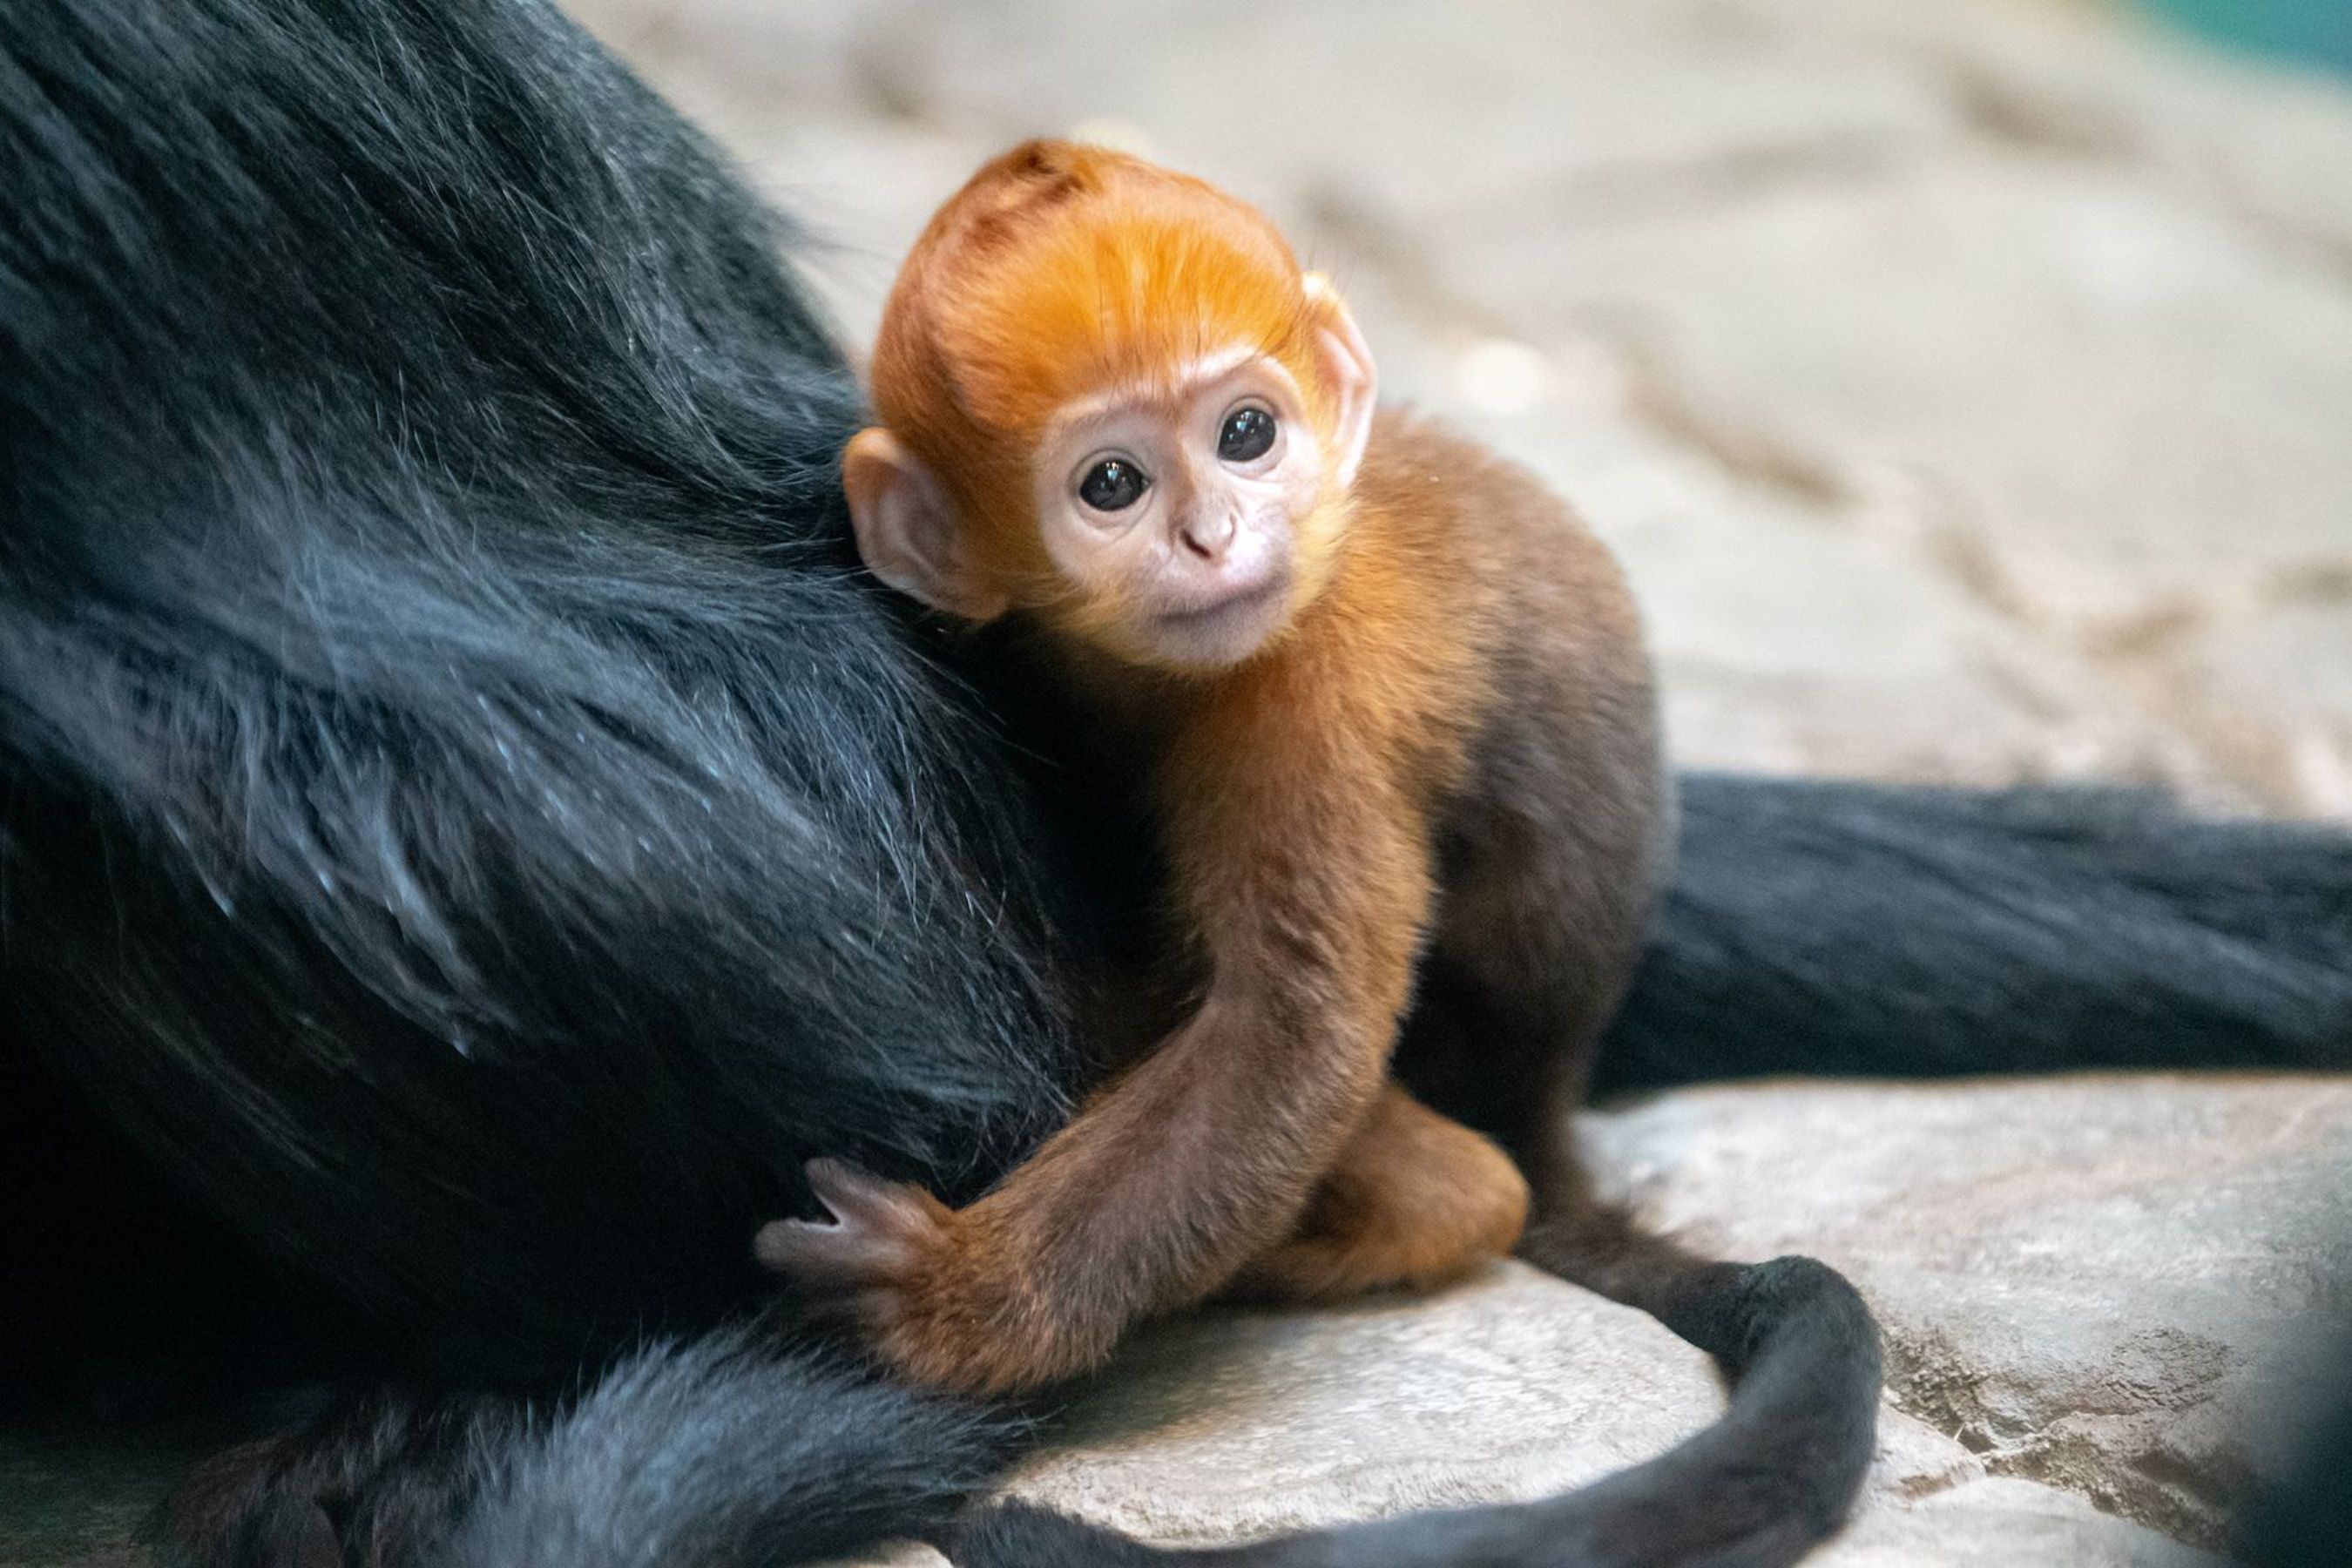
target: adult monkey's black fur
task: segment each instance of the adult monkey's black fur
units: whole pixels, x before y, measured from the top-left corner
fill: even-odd
[[[0,1079],[29,1136],[2,1140],[0,1355],[47,1358],[83,1305],[124,1337],[284,1279],[320,1338],[412,1389],[339,1407],[220,1472],[175,1514],[181,1560],[604,1563],[794,1562],[939,1521],[1014,1445],[1007,1421],[864,1378],[772,1334],[711,1327],[757,1293],[745,1244],[820,1151],[970,1194],[1033,1139],[1072,1081],[1043,910],[1070,889],[1020,884],[1025,802],[841,563],[831,458],[855,419],[849,384],[773,259],[772,227],[666,110],[542,5],[465,0],[26,0],[0,9]],[[1744,1070],[2346,1061],[2352,1021],[2352,850],[2317,832],[2197,826],[2128,803],[1696,781],[1688,796],[1684,876],[1601,1071],[1617,1083]],[[1554,1503],[1429,1517],[1251,1550],[1244,1562],[1781,1563],[1833,1518],[1866,1450],[1873,1349],[1849,1291],[1823,1269],[1726,1269],[1697,1300],[1647,1303],[1745,1373],[1727,1420],[1660,1462]],[[1118,1562],[1126,1545],[1035,1518],[986,1527],[1004,1562]],[[643,1324],[687,1336],[630,1357],[538,1423],[511,1398],[614,1363]],[[1463,1111],[1511,1085],[1454,1085]]]
[[[970,1192],[1055,1115],[1063,1033],[1001,840],[1021,815],[976,740],[839,561],[833,456],[854,420],[854,388],[774,258],[779,235],[695,136],[551,9],[536,5],[310,0],[35,0],[0,12],[0,927],[13,1075],[63,1116],[77,1094],[233,1246],[300,1281],[375,1364],[424,1386],[558,1387],[651,1326],[703,1324],[761,1292],[747,1247],[759,1217],[795,1200],[801,1160],[834,1150]],[[649,1355],[492,1476],[468,1541],[598,1498],[587,1535],[624,1561],[676,1561],[665,1541],[717,1539],[789,1558],[921,1521],[997,1462],[1006,1424],[845,1374],[810,1353],[703,1342]],[[317,1444],[266,1454],[252,1484],[215,1486],[209,1561],[263,1563],[298,1550],[321,1515],[268,1475],[318,1479],[331,1528],[372,1543],[432,1534],[492,1416],[409,1399],[327,1417]],[[45,1266],[173,1235],[124,1205],[73,1235],[47,1216],[97,1185],[79,1142],[9,1187],[9,1352],[47,1358],[71,1294],[15,1288],[46,1232]],[[171,1249],[122,1267],[126,1291],[171,1301],[189,1279]]]

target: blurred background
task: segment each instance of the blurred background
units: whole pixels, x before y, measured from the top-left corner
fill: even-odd
[[[1472,5],[1332,0],[570,0],[571,9],[727,145],[818,240],[809,268],[853,349],[864,345],[897,260],[927,214],[985,156],[1027,133],[1075,133],[1129,146],[1223,183],[1264,205],[1355,302],[1392,395],[1451,416],[1546,475],[1619,550],[1645,600],[1665,674],[1673,745],[1692,764],[1974,780],[2095,777],[2165,781],[2209,805],[2352,816],[2352,0],[1503,0]]]

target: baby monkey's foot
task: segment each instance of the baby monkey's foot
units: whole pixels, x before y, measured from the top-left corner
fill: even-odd
[[[1030,1286],[1016,1260],[1018,1253],[979,1208],[952,1210],[919,1186],[880,1179],[841,1161],[818,1159],[805,1167],[813,1189],[834,1223],[779,1220],[761,1227],[753,1246],[760,1263],[794,1283],[820,1314],[840,1318],[856,1326],[876,1354],[920,1384],[975,1394],[996,1394],[1051,1381],[1084,1369],[1108,1347],[1084,1348]]]
[[[1246,1298],[1328,1302],[1382,1289],[1433,1289],[1507,1255],[1519,1239],[1529,1205],[1528,1184],[1509,1157],[1489,1140],[1423,1107],[1392,1087],[1317,1189],[1289,1237],[1254,1260],[1232,1281],[1228,1293]]]

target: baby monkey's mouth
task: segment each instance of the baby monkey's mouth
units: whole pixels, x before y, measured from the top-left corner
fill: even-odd
[[[1254,581],[1221,588],[1216,594],[1194,602],[1163,608],[1157,616],[1164,626],[1181,628],[1204,627],[1266,606],[1287,592],[1288,574],[1277,570]]]
[[[1179,667],[1204,669],[1224,668],[1249,658],[1265,644],[1281,623],[1290,584],[1288,572],[1278,570],[1255,580],[1231,586],[1215,596],[1161,610],[1152,618],[1157,634],[1152,637],[1160,658]]]

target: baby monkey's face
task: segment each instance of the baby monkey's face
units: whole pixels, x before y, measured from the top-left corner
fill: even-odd
[[[1029,340],[1024,355],[1009,353],[1010,327],[979,333],[954,352],[981,385],[1050,383],[1014,415],[994,420],[995,436],[937,434],[960,365],[946,349],[877,360],[877,398],[912,432],[932,426],[928,457],[886,424],[861,430],[844,450],[842,478],[862,558],[878,578],[942,613],[976,624],[1025,612],[1053,633],[1132,664],[1206,674],[1236,666],[1262,650],[1328,583],[1349,512],[1348,496],[1370,437],[1376,390],[1375,366],[1344,304],[1319,275],[1255,284],[1273,292],[1271,311],[1235,311],[1230,300],[1176,298],[1160,308],[1213,347],[1190,354],[1142,349],[1172,334],[1093,347],[1101,362],[1136,367],[1072,388],[1064,383],[1071,328]],[[1288,322],[1288,337],[1271,350],[1263,345],[1265,318]],[[975,454],[969,443],[994,439],[1001,449]]]
[[[1031,479],[1041,542],[1075,602],[1066,607],[1112,650],[1143,661],[1184,668],[1213,669],[1244,661],[1283,626],[1297,605],[1298,547],[1328,495],[1329,458],[1298,384],[1277,361],[1238,345],[1177,365],[1146,384],[1110,387],[1065,405],[1035,448]]]

